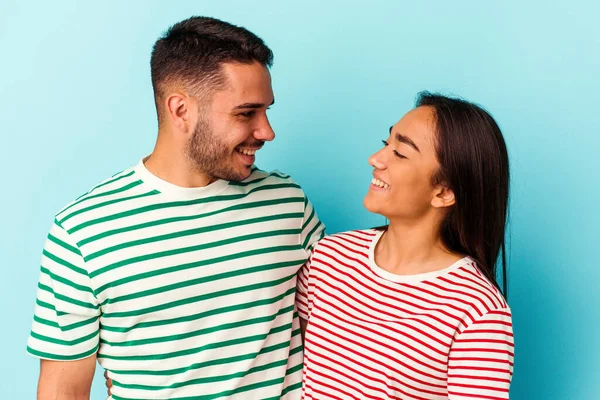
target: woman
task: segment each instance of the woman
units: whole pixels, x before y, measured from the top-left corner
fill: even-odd
[[[480,107],[462,100],[422,92],[415,107],[392,127],[382,149],[369,158],[369,162],[374,169],[372,182],[363,203],[369,211],[383,215],[390,221],[388,227],[339,234],[322,239],[314,248],[311,258],[298,275],[297,306],[305,334],[303,399],[507,399],[512,374],[514,351],[510,310],[496,280],[496,263],[501,250],[504,268],[504,242],[509,186],[508,154],[501,132],[493,118]]]

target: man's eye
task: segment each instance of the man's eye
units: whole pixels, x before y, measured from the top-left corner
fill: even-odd
[[[252,111],[244,112],[239,114],[239,115],[247,118],[252,117],[255,113],[255,112],[253,109]]]

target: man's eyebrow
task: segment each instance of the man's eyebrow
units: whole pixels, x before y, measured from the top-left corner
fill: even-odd
[[[399,133],[396,133],[395,137],[398,142],[404,143],[408,145],[420,153],[420,151],[417,145],[410,138]],[[390,127],[390,135],[393,128],[393,127],[394,126]]]
[[[265,106],[265,104],[261,103],[244,103],[234,107],[234,110],[245,109],[255,109],[264,108]],[[272,106],[275,102],[274,98],[273,100],[269,106]]]

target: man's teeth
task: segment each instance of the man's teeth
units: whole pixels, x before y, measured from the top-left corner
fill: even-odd
[[[256,151],[257,150],[241,149],[237,149],[237,151],[243,154],[251,156],[255,155]]]
[[[386,183],[375,178],[373,178],[371,183],[376,186],[386,189],[390,189],[390,186]]]

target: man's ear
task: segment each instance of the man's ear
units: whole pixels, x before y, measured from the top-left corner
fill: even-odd
[[[168,96],[165,102],[165,107],[166,113],[165,113],[171,122],[172,126],[176,128],[178,131],[186,133],[186,134],[191,132],[195,126],[195,119],[197,115],[194,99],[180,92],[174,92]]]

